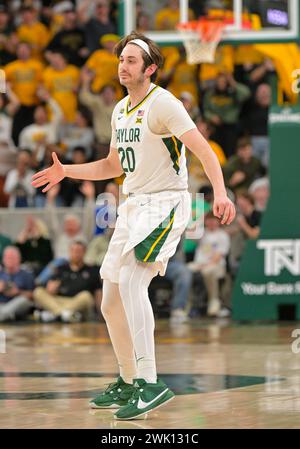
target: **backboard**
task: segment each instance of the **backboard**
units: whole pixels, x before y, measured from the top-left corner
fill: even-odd
[[[134,30],[139,30],[155,41],[162,45],[181,43],[181,37],[176,28],[177,23],[198,18],[205,15],[216,16],[220,15],[230,19],[230,23],[226,26],[222,40],[226,43],[238,44],[245,43],[290,42],[300,42],[300,33],[299,29],[300,17],[299,0],[150,0],[122,0],[120,11],[120,34],[127,34]]]

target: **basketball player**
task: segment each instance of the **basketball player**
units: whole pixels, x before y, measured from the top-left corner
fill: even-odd
[[[201,161],[214,189],[214,214],[220,219],[222,224],[230,224],[235,216],[235,208],[227,196],[220,166],[216,156],[200,133],[180,102],[170,93],[154,84],[158,68],[162,66],[162,57],[158,46],[145,36],[133,32],[117,44],[116,53],[119,58],[119,82],[126,87],[129,95],[117,104],[112,115],[112,135],[110,153],[106,159],[79,165],[62,165],[54,152],[52,166],[34,175],[32,184],[36,187],[47,185],[42,191],[46,192],[65,177],[86,180],[100,180],[118,177],[124,172],[126,176],[122,190],[128,197],[119,208],[116,226],[100,271],[103,282],[102,312],[105,319],[120,371],[119,378],[89,404],[94,408],[117,408],[114,418],[125,420],[140,417],[173,399],[174,393],[157,377],[154,340],[154,317],[148,294],[148,287],[153,277],[164,274],[168,260],[174,254],[181,235],[188,224],[190,213],[190,198],[187,188],[187,172],[184,146],[189,148]]]

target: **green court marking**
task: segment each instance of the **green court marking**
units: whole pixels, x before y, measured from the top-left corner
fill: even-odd
[[[196,394],[206,393],[238,388],[247,387],[255,385],[272,383],[272,382],[285,380],[285,378],[256,376],[226,375],[206,374],[164,374],[159,376],[177,395]],[[89,398],[100,392],[101,388],[97,389],[76,391],[21,392],[0,392],[0,400],[39,400],[70,399],[78,399]],[[0,377],[49,378],[49,377],[58,378],[107,378],[116,377],[116,374],[105,374],[92,372],[88,373],[72,373],[62,372],[58,373],[40,372],[0,372]]]

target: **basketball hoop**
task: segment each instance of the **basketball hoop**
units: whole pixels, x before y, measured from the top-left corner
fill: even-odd
[[[215,54],[217,46],[221,39],[223,31],[226,25],[226,21],[208,19],[206,18],[201,18],[198,20],[185,23],[179,23],[177,27],[181,34],[183,42],[187,55],[187,60],[188,64],[211,63],[215,62]]]

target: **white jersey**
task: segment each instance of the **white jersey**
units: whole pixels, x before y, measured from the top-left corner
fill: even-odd
[[[185,147],[175,134],[171,126],[167,126],[168,134],[156,134],[149,128],[149,113],[154,101],[163,95],[165,100],[172,102],[176,101],[175,108],[179,108],[179,114],[182,114],[183,106],[171,93],[158,86],[152,84],[145,98],[133,108],[129,109],[129,95],[117,104],[113,113],[112,125],[113,133],[111,145],[117,149],[122,167],[126,176],[123,186],[123,194],[136,193],[152,193],[171,190],[178,191],[187,190],[187,172],[185,152]],[[186,130],[196,127],[184,109],[184,114],[188,116]]]

